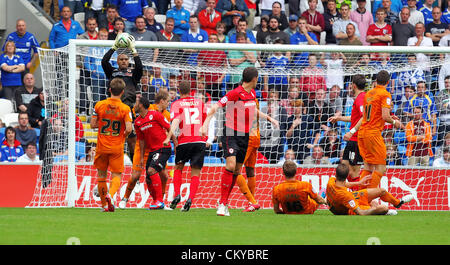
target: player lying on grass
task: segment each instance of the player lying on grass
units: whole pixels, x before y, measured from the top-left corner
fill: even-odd
[[[288,160],[283,165],[283,173],[285,177],[285,181],[275,186],[273,189],[272,199],[274,212],[277,214],[312,214],[316,211],[320,204],[326,204],[326,200],[316,193],[312,187],[311,183],[303,181],[296,180],[297,166],[295,162]]]
[[[379,204],[372,200],[379,198],[383,201],[392,204],[394,207],[399,208],[405,203],[410,202],[414,197],[410,194],[405,196],[400,200],[396,198],[391,194],[382,188],[371,188],[358,190],[352,193],[347,190],[348,186],[346,180],[349,173],[349,169],[347,165],[343,164],[339,164],[336,169],[336,177],[331,177],[328,182],[326,192],[326,198],[328,203],[329,209],[333,214],[338,215],[395,215],[398,213],[394,210],[389,210],[389,206]]]

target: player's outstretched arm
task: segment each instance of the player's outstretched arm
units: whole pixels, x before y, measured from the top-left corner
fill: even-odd
[[[221,106],[219,103],[215,103],[217,104],[212,105],[202,126],[200,127],[199,132],[201,136],[207,136],[208,128],[209,128],[209,124],[211,120],[217,111],[217,110],[221,108]]]
[[[132,131],[133,128],[131,127],[133,126],[132,123],[133,122],[125,122],[125,132],[124,130],[125,137],[129,137],[128,136]]]
[[[345,182],[345,187],[350,188],[354,187],[355,186],[365,187],[369,185],[372,177],[371,175],[367,175],[360,180],[356,182]]]
[[[329,118],[328,121],[328,122],[335,123],[339,121],[347,122],[351,122],[351,116],[346,116],[336,115],[334,116]]]
[[[180,121],[179,119],[175,119],[173,120],[172,121],[171,126],[166,138],[163,143],[164,146],[168,146],[170,142],[171,139],[173,139],[174,133],[178,127],[180,123]]]
[[[357,124],[348,132],[344,135],[344,139],[345,141],[349,141],[350,139],[356,131],[358,131],[361,125],[362,125],[363,117],[361,117]]]
[[[260,117],[267,120],[272,123],[275,127],[275,128],[279,128],[279,122],[275,119],[274,119],[268,115],[267,115],[259,110],[260,109],[256,108],[257,113],[259,116]]]
[[[392,111],[388,108],[382,108],[382,116],[383,120],[387,122],[392,124],[395,128],[400,129],[405,129],[405,127],[400,120],[396,116],[392,117],[390,113]]]
[[[315,201],[319,204],[327,204],[326,200],[321,196],[318,194],[317,194],[316,198],[313,198],[314,202]]]

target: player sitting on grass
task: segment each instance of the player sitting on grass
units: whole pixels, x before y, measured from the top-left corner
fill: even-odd
[[[400,201],[391,194],[382,188],[371,188],[358,190],[352,193],[347,190],[349,184],[346,180],[349,173],[349,169],[347,165],[343,164],[339,164],[336,169],[336,177],[331,177],[327,185],[326,193],[329,210],[336,215],[395,215],[398,213],[394,210],[389,210],[388,206],[379,204],[372,200],[379,198],[385,202],[391,203],[394,207],[399,208],[405,203],[409,202],[414,198],[411,194],[404,196]]]
[[[276,185],[273,189],[272,199],[274,211],[277,214],[312,214],[316,211],[320,204],[326,204],[326,200],[316,193],[312,187],[311,183],[303,181],[296,180],[297,166],[295,162],[288,160],[283,165],[283,173],[285,177],[285,181],[283,183]]]

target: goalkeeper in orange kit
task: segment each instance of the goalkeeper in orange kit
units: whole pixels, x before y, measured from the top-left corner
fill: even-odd
[[[111,97],[95,104],[93,115],[90,122],[91,128],[99,128],[96,153],[94,160],[94,165],[98,171],[98,191],[101,201],[102,211],[107,212],[114,212],[115,208],[112,202],[112,198],[120,187],[120,183],[121,175],[124,169],[124,144],[127,137],[132,132],[132,116],[130,108],[125,104],[120,99],[124,92],[125,86],[125,82],[121,79],[115,78],[110,82],[110,86]],[[111,172],[112,177],[109,192],[106,182],[108,168]]]

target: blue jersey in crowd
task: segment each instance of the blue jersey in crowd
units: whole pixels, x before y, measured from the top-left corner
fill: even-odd
[[[284,54],[277,56],[276,55],[272,55],[267,58],[266,67],[267,69],[271,69],[272,75],[269,75],[268,82],[269,85],[273,85],[288,84],[288,81],[287,76],[285,73],[285,69],[287,69],[289,62],[289,60]]]
[[[1,147],[0,145],[0,162],[15,162],[18,158],[24,154],[24,151],[19,141],[15,140],[14,146],[12,147],[8,146],[6,141],[4,137]]]
[[[299,32],[295,32],[290,38],[290,44],[307,45],[308,45],[308,41],[305,35]],[[303,65],[307,64],[309,52],[303,52],[294,55],[293,64],[294,65]],[[315,34],[311,32],[308,32],[308,34],[314,41],[318,42]]]
[[[432,9],[433,8],[429,9],[425,6],[423,6],[419,9],[418,10],[422,12],[424,19],[425,23],[424,24],[426,25],[432,22],[433,22]]]
[[[148,7],[148,4],[146,0],[113,0],[110,2],[118,7],[120,17],[124,18],[128,21],[133,22],[135,21],[136,17],[143,13],[143,10]]]
[[[85,32],[81,26],[79,22],[76,21],[71,19],[71,24],[70,29],[68,32],[64,25],[62,21],[57,22],[59,23],[54,24],[49,36],[49,44],[51,49],[59,48],[68,45],[70,39],[76,39],[77,35],[81,35]]]
[[[9,86],[21,86],[22,82],[21,73],[13,73],[5,71],[2,68],[1,73],[1,80],[2,86],[6,87]],[[0,57],[0,66],[1,66],[5,64],[9,66],[18,65],[25,65],[21,57],[17,54],[12,56],[13,57],[8,57],[8,55],[4,54],[3,53]]]
[[[208,34],[204,29],[200,29],[196,32],[192,32],[189,30],[182,34],[181,39],[182,42],[195,42],[200,43],[209,41],[208,40]],[[198,52],[195,52],[190,55],[187,61],[188,64],[193,65],[197,65],[197,60]]]
[[[180,10],[179,10],[175,7],[171,8],[173,9],[168,10],[166,14],[166,18],[173,18],[175,22],[174,24],[174,28],[173,33],[177,34],[181,36],[183,33],[188,31],[189,29],[189,24],[190,12],[183,8],[182,6]],[[185,21],[187,23],[181,23],[181,21]]]
[[[23,36],[19,36],[17,32],[13,32],[8,35],[2,49],[3,52],[7,41],[12,41],[15,43],[16,47],[16,54],[17,54],[21,57],[25,64],[29,63],[31,61],[32,53],[32,52],[37,53],[37,49],[39,46],[39,44],[37,40],[34,35],[28,32],[26,32]]]

